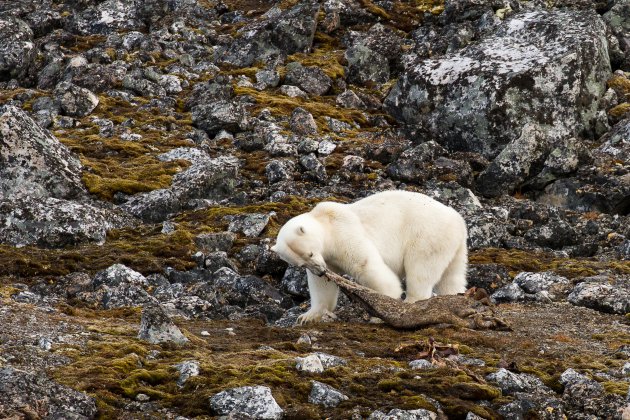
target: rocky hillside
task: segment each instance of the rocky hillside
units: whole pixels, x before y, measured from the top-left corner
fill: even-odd
[[[13,419],[156,418],[306,419],[311,418],[427,419],[459,418],[630,419],[630,0],[104,0],[4,0],[0,2],[0,417]],[[269,248],[282,223],[323,200],[349,202],[390,188],[422,192],[459,210],[469,227],[469,285],[484,288],[513,331],[474,331],[463,328],[439,327],[403,332],[380,324],[347,299],[341,299],[337,320],[297,327],[294,320],[309,306],[305,272],[283,264]]]

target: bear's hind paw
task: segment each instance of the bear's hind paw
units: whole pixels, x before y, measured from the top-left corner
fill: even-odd
[[[315,310],[311,309],[297,318],[296,325],[303,325],[312,322],[322,321],[324,319],[333,320],[338,317],[332,312],[326,309],[321,309]]]

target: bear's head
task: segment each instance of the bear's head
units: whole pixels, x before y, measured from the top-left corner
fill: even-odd
[[[325,230],[321,225],[314,217],[307,213],[295,217],[289,220],[280,230],[275,245],[271,247],[271,250],[277,253],[283,260],[292,265],[300,267],[305,267],[315,274],[320,276],[324,274],[327,267],[323,257],[325,234]]]

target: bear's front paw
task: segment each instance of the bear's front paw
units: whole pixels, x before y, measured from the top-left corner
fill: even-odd
[[[302,315],[298,316],[296,324],[299,325],[303,325],[312,322],[320,321],[323,317],[334,319],[338,318],[334,313],[326,309],[318,309],[312,308]]]

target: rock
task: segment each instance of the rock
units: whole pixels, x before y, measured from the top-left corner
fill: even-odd
[[[384,108],[403,123],[426,134],[450,150],[475,151],[490,159],[499,158],[490,173],[501,175],[501,185],[510,188],[535,174],[536,160],[544,161],[551,150],[580,133],[588,135],[594,130],[598,99],[605,93],[605,82],[610,75],[605,25],[594,12],[567,10],[529,11],[516,14],[505,20],[492,35],[455,53],[439,58],[423,60],[412,66],[401,76],[386,98]],[[491,195],[498,191],[498,187],[488,184],[483,191]],[[507,160],[511,156],[519,159],[512,167]],[[500,154],[506,145],[510,145],[505,153]],[[518,156],[519,149],[528,156]],[[435,97],[442,98],[438,104],[434,102]],[[488,172],[486,183],[492,180]],[[587,49],[577,47],[589,44]]]
[[[326,156],[331,154],[336,148],[337,147],[335,143],[329,140],[323,140],[319,143],[317,151],[318,155],[322,155]]]
[[[381,84],[387,82],[390,77],[389,65],[387,58],[363,45],[356,45],[347,49],[345,53],[345,57],[348,63],[348,71],[347,78],[348,82],[360,85],[366,85]]]
[[[309,396],[308,403],[322,405],[327,408],[331,408],[335,407],[340,403],[349,399],[348,397],[329,385],[316,381],[311,381],[312,387]]]
[[[217,272],[213,273],[214,289],[224,297],[230,304],[244,307],[255,304],[273,304],[278,305],[283,302],[283,296],[277,289],[263,279],[252,275],[242,276],[228,268],[221,268]]]
[[[135,306],[140,306],[147,303],[156,301],[146,292],[144,288],[149,286],[146,278],[141,274],[121,264],[115,264],[105,269],[100,271],[95,275],[90,284],[90,289],[94,291],[93,293],[85,292],[81,293],[77,296],[79,299],[98,304],[106,309]]]
[[[397,409],[393,409],[386,413],[379,411],[375,411],[366,419],[371,420],[433,420],[437,419],[437,413],[424,409],[407,410]]]
[[[504,7],[508,4],[516,2],[506,2],[502,0],[446,0],[444,8],[444,17],[449,22],[459,22],[467,20],[474,20],[478,19],[488,12],[493,13],[497,10]]]
[[[344,108],[348,108],[365,109],[366,107],[365,103],[351,90],[348,89],[343,92],[337,96],[336,100],[336,104]]]
[[[200,198],[218,200],[231,196],[238,176],[238,161],[230,156],[221,156],[221,157],[208,160],[204,160],[192,165],[185,170],[176,174],[173,179],[171,188],[151,191],[147,193],[140,193],[133,196],[120,207],[129,213],[146,221],[157,222],[166,220],[170,214],[195,206],[191,200]]]
[[[7,81],[11,79],[20,79],[26,75],[36,55],[37,49],[33,41],[33,32],[27,23],[20,19],[3,14],[0,20],[0,81]]]
[[[297,97],[308,99],[308,94],[302,90],[298,87],[296,86],[284,85],[279,88],[279,92],[287,96],[292,98]]]
[[[114,228],[120,228],[131,224],[131,220],[125,216],[87,204],[49,197],[45,198],[22,197],[18,196],[11,199],[0,200],[0,243],[8,244],[19,247],[29,245],[55,248],[91,242],[102,245],[105,241],[107,231]]]
[[[142,316],[138,338],[149,342],[155,344],[170,342],[177,344],[184,344],[189,341],[182,333],[179,329],[171,320],[160,305],[151,303],[144,306],[142,312]]]
[[[401,153],[398,159],[387,167],[387,171],[388,175],[395,179],[399,179],[405,181],[420,182],[427,179],[430,174],[430,170],[431,166],[438,156],[447,154],[446,150],[433,140],[421,144],[413,148],[408,149]]]
[[[520,137],[507,144],[486,170],[481,173],[477,180],[477,189],[482,195],[493,197],[512,192],[532,175],[529,170],[544,158],[548,148],[546,134],[535,124],[527,124],[522,129]]]
[[[239,67],[249,67],[256,61],[266,61],[278,56],[291,54],[299,52],[308,52],[312,45],[317,23],[317,17],[320,7],[317,1],[310,0],[303,0],[288,10],[282,11],[276,7],[271,8],[258,20],[239,29],[238,34],[228,47],[220,55],[220,62]]]
[[[192,119],[195,126],[206,131],[211,137],[222,130],[226,130],[232,132],[240,131],[246,128],[248,120],[248,113],[242,104],[232,101],[218,101],[196,106],[192,108]]]
[[[534,294],[543,291],[547,291],[555,286],[569,285],[570,281],[565,277],[557,275],[552,272],[541,272],[537,273],[527,272],[520,272],[514,279],[514,283],[521,287],[525,293]]]
[[[318,129],[313,115],[304,109],[299,107],[296,107],[293,112],[289,123],[291,130],[295,133],[299,135],[312,135],[317,134]]]
[[[144,26],[141,20],[140,10],[138,8],[139,2],[124,2],[117,0],[107,0],[97,5],[88,7],[81,12],[74,14],[69,24],[70,30],[81,35],[107,34],[121,30],[142,30]]]
[[[257,71],[255,76],[257,82],[256,86],[262,90],[271,87],[278,87],[280,80],[280,76],[278,70],[267,70],[265,69]]]
[[[274,184],[283,181],[290,181],[293,177],[293,173],[295,169],[295,166],[293,162],[289,160],[273,160],[265,167],[265,174],[270,184]]]
[[[598,310],[603,312],[619,314],[623,315],[630,312],[630,287],[627,280],[620,280],[619,282],[612,284],[590,281],[586,280],[578,284],[571,292],[568,297],[568,301],[574,305],[587,307]]]
[[[282,408],[278,405],[271,392],[271,389],[265,386],[243,386],[245,387],[233,388],[216,394],[209,399],[211,409],[215,415],[247,416],[247,418],[276,420],[282,418],[283,414]]]
[[[269,222],[271,217],[271,214],[261,213],[251,213],[253,214],[237,215],[232,217],[227,231],[241,233],[247,237],[254,238],[259,236],[263,231]]]
[[[559,399],[547,394],[541,394],[517,392],[514,401],[502,406],[496,411],[505,418],[513,419],[524,418],[529,415],[535,415],[539,418],[556,419],[562,419],[567,418],[563,402]]]
[[[197,247],[203,250],[210,251],[224,251],[226,252],[230,250],[237,236],[232,232],[220,232],[216,233],[205,233],[197,235],[194,240]]]
[[[206,152],[197,148],[191,147],[179,147],[157,156],[160,161],[186,160],[194,164],[204,163],[204,162],[212,160],[211,159],[210,155]]]
[[[300,158],[300,166],[305,169],[305,175],[314,180],[321,183],[325,183],[327,179],[327,175],[325,167],[317,158],[313,153],[307,155]]]
[[[42,373],[33,373],[11,367],[0,367],[0,405],[5,413],[15,413],[15,418],[30,418],[36,412],[38,418],[54,419],[85,419],[94,418],[98,412],[94,398],[53,381]]]
[[[281,285],[281,289],[292,295],[307,298],[309,297],[309,291],[307,281],[306,269],[302,267],[289,266],[286,270],[282,278]]]
[[[318,96],[323,95],[332,87],[332,80],[319,67],[313,66],[306,67],[297,62],[291,62],[286,67],[285,84],[295,85],[307,92],[307,93]]]
[[[409,367],[412,369],[417,370],[421,370],[434,369],[435,367],[431,362],[425,359],[419,359],[417,360],[413,360],[409,362]]]
[[[83,117],[88,115],[97,107],[99,100],[97,96],[89,90],[67,82],[61,82],[55,89],[54,93],[55,99],[59,104],[62,112],[66,115],[74,117]]]
[[[341,133],[350,130],[354,127],[350,124],[330,117],[325,116],[324,119],[331,130],[336,133]]]
[[[504,394],[508,395],[512,395],[517,392],[551,392],[542,382],[539,378],[529,374],[516,374],[502,368],[497,371],[486,376],[486,380],[497,384]]]
[[[81,178],[82,167],[79,159],[75,156],[48,131],[39,127],[25,112],[14,106],[7,105],[0,108],[0,198],[9,198],[24,195],[39,199],[50,196],[57,198],[74,198],[86,193]]]
[[[297,361],[296,365],[296,369],[301,372],[312,373],[323,373],[324,369],[323,365],[320,359],[317,355],[312,354],[305,357],[299,357],[295,360]]]
[[[602,16],[604,20],[609,26],[617,39],[621,50],[625,53],[625,58],[621,64],[622,69],[626,71],[630,71],[630,59],[628,59],[628,52],[630,52],[630,17],[630,0],[617,0],[611,8]]]
[[[180,387],[183,387],[187,380],[191,377],[198,376],[200,371],[200,366],[198,361],[193,360],[191,361],[186,361],[173,366],[178,370],[180,374],[176,384]]]
[[[347,155],[343,158],[341,169],[349,172],[362,173],[364,168],[365,159],[362,157],[354,155]]]

